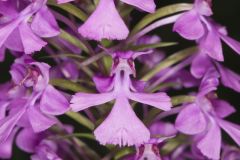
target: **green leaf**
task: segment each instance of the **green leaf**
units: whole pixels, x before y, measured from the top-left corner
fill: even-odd
[[[63,79],[51,79],[50,81],[50,85],[51,84],[60,88],[68,90],[75,92],[89,92],[87,93],[93,92],[93,91],[84,87],[77,83],[73,82],[69,80]]]
[[[88,16],[80,9],[73,5],[69,3],[61,4],[57,4],[55,0],[48,0],[48,3],[46,4],[51,5],[57,7],[73,15],[82,21],[85,21],[86,20]]]
[[[179,44],[176,42],[160,42],[158,43],[148,44],[140,45],[130,46],[128,49],[136,51],[141,51],[149,49],[153,49],[158,48],[171,46]]]
[[[78,47],[87,53],[89,53],[89,52],[88,48],[84,45],[84,43],[79,40],[79,39],[72,35],[62,29],[61,30],[61,34],[59,36],[63,39],[76,46],[77,47]]]
[[[185,49],[175,53],[164,60],[157,65],[143,77],[141,78],[143,79],[140,80],[147,81],[153,77],[162,70],[178,62],[191,55],[197,51],[197,47],[192,47]]]
[[[155,13],[151,14],[149,14],[142,19],[133,29],[130,34],[130,37],[137,33],[139,31],[146,26],[154,21],[163,17],[177,13],[183,11],[190,10],[192,8],[192,4],[184,3],[178,3],[180,4],[175,4],[163,7],[158,9]]]
[[[93,130],[95,126],[89,119],[79,113],[68,111],[70,112],[65,113],[66,115],[80,124],[86,127],[91,130]]]

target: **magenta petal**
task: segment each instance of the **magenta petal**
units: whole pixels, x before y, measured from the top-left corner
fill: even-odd
[[[154,0],[120,0],[123,2],[136,7],[139,8],[144,11],[152,13],[156,11],[155,10],[156,6]]]
[[[0,144],[0,158],[3,159],[10,159],[12,155],[12,151],[14,138],[17,130],[15,129],[6,140],[7,141],[5,141],[1,143]]]
[[[12,132],[14,128],[23,114],[24,114],[25,110],[25,107],[23,107],[19,109],[16,109],[14,113],[10,113],[10,115],[9,115],[5,118],[0,120],[0,143],[6,140]]]
[[[222,34],[220,35],[222,39],[222,40],[230,46],[233,50],[239,54],[240,54],[240,42],[237,41],[233,39],[232,38]]]
[[[183,37],[190,40],[196,40],[200,38],[204,35],[204,27],[202,23],[201,22],[199,14],[193,9],[192,10],[185,13],[175,22],[173,29],[175,31]],[[192,27],[189,27],[190,26]]]
[[[17,20],[13,21],[5,25],[1,25],[0,30],[0,47],[2,47],[4,43],[10,35],[15,29],[18,25],[20,23],[18,22],[20,21]]]
[[[206,129],[207,125],[206,123],[207,123],[203,113],[202,112],[198,106],[194,103],[187,106],[180,112],[177,118],[175,123],[175,127],[180,131],[186,134],[188,134],[192,135],[197,134],[202,132]]]
[[[224,120],[218,119],[218,123],[221,127],[221,128],[225,130],[225,132],[227,132],[232,139],[238,144],[239,147],[240,145],[240,126],[230,122]]]
[[[32,23],[31,22],[31,27],[34,33],[41,37],[52,37],[57,36],[60,32],[60,30],[57,23],[55,18],[48,8],[47,6],[43,6],[37,13],[34,17]]]
[[[7,48],[14,51],[23,52],[24,50],[23,45],[21,39],[20,33],[18,28],[16,28],[9,36],[5,42],[5,44],[4,44],[6,47]]]
[[[206,54],[202,53],[198,53],[192,62],[191,67],[191,73],[194,77],[199,78],[203,77],[203,76],[212,65],[212,63],[209,56]]]
[[[223,85],[232,89],[238,92],[240,92],[240,75],[239,75],[236,73],[235,73],[232,71],[224,67],[219,64],[217,64],[217,66],[221,76],[221,81]]]
[[[59,115],[63,114],[68,111],[69,107],[69,104],[66,98],[57,90],[52,86],[50,85],[49,84],[45,90],[44,90],[40,103],[40,109],[43,113],[51,115]]]
[[[144,125],[138,118],[132,109],[126,97],[119,97],[116,101],[112,109],[112,110],[108,116],[102,123],[94,132],[96,138],[100,143],[104,145],[107,144],[111,144],[123,146],[127,145],[127,146],[144,144],[143,143],[148,141],[150,137],[150,134],[148,130]]]
[[[94,76],[93,79],[94,82],[98,91],[102,93],[104,92],[108,92],[112,90],[113,88],[113,77],[106,77]]]
[[[165,93],[163,92],[148,94],[149,93],[131,93],[133,92],[129,93],[129,98],[135,101],[146,104],[152,106],[153,106],[159,109],[166,111],[170,110],[172,106],[170,97]]]
[[[19,148],[24,151],[29,153],[33,153],[35,150],[38,144],[40,139],[39,134],[34,133],[32,129],[30,128],[26,128],[22,130],[21,130],[16,139],[16,143]]]
[[[26,23],[22,22],[19,27],[22,43],[23,43],[24,51],[26,54],[30,54],[36,51],[40,51],[47,43],[42,40],[37,36],[33,33],[28,23]]]
[[[53,117],[51,117],[44,114],[40,111],[39,106],[31,106],[27,111],[29,119],[30,122],[34,131],[35,132],[39,132],[43,131],[47,129],[56,123],[58,121]]]
[[[209,55],[212,58],[218,61],[223,61],[224,59],[223,54],[221,41],[219,36],[217,32],[212,26],[212,29],[208,31],[208,33],[202,38],[201,38],[200,42],[200,46],[201,52],[202,52]]]
[[[109,93],[94,94],[82,93],[78,93],[73,96],[71,100],[70,108],[74,111],[80,111],[86,109],[90,107],[95,106],[102,104],[103,104],[112,100],[116,97],[111,92]]]
[[[217,99],[215,100],[213,100],[211,101],[214,107],[215,112],[216,112],[219,117],[224,118],[230,115],[235,112],[236,112],[236,109],[231,105],[227,102],[223,100]]]
[[[219,127],[215,122],[211,122],[208,130],[205,136],[198,142],[197,147],[201,152],[202,154],[211,159],[218,159],[220,158],[221,142],[221,131]]]
[[[112,0],[100,0],[100,1],[96,9],[83,25],[78,30],[81,35],[86,38],[95,40],[99,41],[103,39],[118,40],[126,39],[128,35],[129,32],[127,27],[121,18],[118,12],[115,7],[114,1]]]

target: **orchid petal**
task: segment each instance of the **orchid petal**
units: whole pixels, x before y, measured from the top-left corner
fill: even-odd
[[[175,125],[176,129],[177,129],[182,132],[186,134],[195,135],[193,134],[198,134],[202,132],[206,129],[207,125],[206,119],[205,119],[204,115],[198,106],[194,103],[193,104],[187,105],[179,114],[176,120]]]
[[[200,19],[200,17],[197,12],[194,9],[185,13],[178,19],[177,20],[174,25],[173,30],[175,31],[183,37],[189,40],[196,40],[202,37],[205,31],[204,32],[204,27]]]
[[[224,118],[230,115],[235,112],[236,112],[236,109],[231,105],[227,102],[223,100],[217,99],[215,100],[213,100],[211,101],[214,107],[214,111],[216,112],[219,117]]]
[[[132,109],[127,99],[123,97],[119,97],[116,101],[114,106],[113,106],[112,110],[106,119],[102,123],[94,132],[94,134],[99,142],[104,145],[107,144],[111,144],[123,146],[139,145],[143,143],[148,141],[150,138],[150,134],[148,130],[144,125],[138,118]]]
[[[30,128],[26,128],[22,130],[21,130],[16,139],[16,143],[19,148],[24,151],[28,153],[34,153],[36,147],[40,141],[40,139],[39,134],[32,132],[34,131]]]
[[[99,41],[103,39],[118,40],[126,39],[128,35],[129,31],[127,27],[121,18],[116,8],[113,0],[100,0],[98,5],[96,9],[83,25],[78,30],[81,35],[86,38],[95,40]]]
[[[165,93],[164,92],[160,92],[158,93],[154,93],[150,94],[146,93],[129,93],[129,98],[135,101],[146,104],[152,106],[153,106],[159,109],[166,111],[170,110],[172,106],[170,97]]]
[[[34,132],[39,132],[43,131],[47,129],[53,125],[57,122],[56,118],[52,117],[49,116],[44,114],[40,111],[39,106],[31,106],[27,111],[30,123],[31,123],[32,127]]]
[[[71,100],[70,108],[74,111],[80,111],[86,109],[90,107],[95,106],[106,103],[114,99],[115,98],[113,94],[113,93],[109,92],[111,93],[92,94],[84,93],[78,93],[73,96]]]
[[[220,36],[222,40],[226,43],[228,44],[226,45],[229,45],[233,50],[239,54],[240,54],[240,42],[237,41],[233,39],[232,38],[222,34]]]
[[[120,0],[123,2],[136,7],[141,9],[142,10],[150,13],[154,13],[155,11],[156,6],[154,2],[154,0]]]
[[[232,89],[236,91],[236,92],[240,92],[240,75],[239,75],[236,73],[218,64],[217,65],[217,66],[221,76],[221,81],[223,85]]]
[[[218,119],[218,123],[221,127],[221,128],[225,130],[225,132],[227,132],[232,139],[238,144],[239,147],[240,145],[240,126],[230,122],[224,120]]]
[[[45,90],[44,91],[41,100],[40,105],[40,109],[43,113],[51,115],[59,115],[63,114],[68,111],[69,107],[69,104],[66,98],[57,90],[52,86],[50,85],[49,84]]]
[[[30,27],[28,23],[26,23],[22,22],[19,26],[20,33],[22,42],[23,43],[24,51],[26,54],[30,54],[36,51],[40,51],[47,43],[42,40],[37,36],[34,34]]]
[[[209,55],[212,58],[218,61],[224,61],[224,59],[223,54],[221,41],[219,36],[217,32],[213,27],[211,31],[210,29],[207,34],[203,37],[201,38],[200,43],[200,48],[201,52],[202,52]]]
[[[52,37],[57,36],[60,32],[60,30],[57,23],[55,18],[48,8],[47,6],[42,6],[41,8],[34,17],[32,22],[31,24],[31,28],[35,34],[36,34],[41,37]]]
[[[221,142],[221,131],[218,125],[214,122],[212,122],[211,124],[210,122],[210,127],[207,132],[205,136],[198,142],[197,147],[201,152],[204,155],[211,159],[218,159],[220,158]]]

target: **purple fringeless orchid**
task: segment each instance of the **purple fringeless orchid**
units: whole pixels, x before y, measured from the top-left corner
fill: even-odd
[[[211,159],[220,159],[221,141],[221,128],[230,135],[231,138],[240,146],[240,126],[227,121],[223,119],[236,111],[228,102],[219,99],[214,96],[212,92],[216,89],[219,84],[219,80],[220,75],[214,68],[210,68],[203,77],[199,92],[194,103],[187,105],[179,114],[176,120],[176,127],[179,131],[189,135],[194,135],[198,137],[198,140],[196,145],[197,147],[203,155]]]
[[[235,51],[239,54],[240,54],[240,43],[233,39],[229,37],[227,31],[225,27],[221,26],[212,20],[210,17],[213,14],[211,8],[211,1],[203,0],[195,0],[194,6],[192,10],[188,11],[185,13],[175,22],[173,30],[180,34],[183,37],[189,40],[195,40],[199,43],[199,47],[202,54],[206,54],[210,56],[212,58],[218,61],[222,61],[224,60],[221,41],[222,40],[227,44]]]
[[[118,40],[122,40],[127,38],[129,31],[126,25],[119,14],[115,6],[114,1],[115,0],[100,0],[98,5],[96,9],[90,16],[85,23],[81,26],[80,27],[78,31],[83,37],[94,40],[100,41],[103,39]],[[154,12],[155,8],[155,4],[153,0],[120,0],[123,2],[137,7],[145,11],[150,12]]]
[[[53,115],[60,115],[66,112],[69,104],[66,98],[57,90],[49,84],[49,70],[50,66],[44,63],[34,61],[33,59],[27,56],[23,56],[15,61],[10,71],[15,87],[9,88],[5,93],[7,96],[1,102],[2,105],[0,106],[2,110],[3,116],[0,121],[0,141],[6,140],[12,132],[16,126],[23,127],[31,127],[35,132],[39,132],[43,131],[47,129],[57,122],[57,120]],[[18,93],[16,97],[12,97],[9,101],[9,94],[13,92],[16,94],[17,89]],[[19,93],[19,90],[23,90],[23,91]]]
[[[39,51],[48,43],[40,38],[47,38],[57,36],[60,32],[60,30],[55,19],[53,15],[46,5],[47,0],[34,0],[30,2],[26,3],[20,3],[20,6],[18,0],[9,0],[7,1],[0,1],[0,12],[3,16],[0,17],[0,48],[3,50],[4,47],[8,48],[11,50],[19,52],[23,52],[26,54],[30,54],[37,51]],[[4,54],[4,51],[1,51],[0,54]]]
[[[149,53],[147,52],[138,52],[129,51],[125,52],[115,52],[112,54],[113,60],[113,64],[111,72],[112,77],[106,78],[95,77],[94,81],[99,92],[99,94],[78,93],[73,96],[70,107],[74,111],[79,111],[114,100],[115,100],[114,106],[111,111],[107,117],[102,123],[94,132],[96,138],[102,145],[109,144],[113,144],[122,146],[129,145],[139,145],[146,142],[150,139],[150,133],[148,130],[135,114],[130,104],[129,103],[129,99],[138,102],[150,105],[162,110],[170,110],[171,106],[171,102],[169,98],[166,93],[158,92],[160,93],[146,93],[142,92],[144,87],[143,82],[131,80],[130,76],[136,74],[135,71],[134,60],[138,55]]]

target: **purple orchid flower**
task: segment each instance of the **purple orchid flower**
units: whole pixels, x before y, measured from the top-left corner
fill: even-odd
[[[112,77],[106,78],[98,78],[100,77],[93,78],[98,90],[102,93],[97,94],[79,93],[73,96],[70,107],[71,107],[73,111],[80,111],[89,108],[89,107],[99,105],[111,101],[115,99],[115,103],[110,113],[103,123],[94,131],[97,140],[102,144],[113,144],[122,146],[127,145],[138,145],[142,144],[150,139],[150,134],[148,130],[138,118],[132,109],[129,103],[129,99],[142,103],[150,105],[163,110],[170,110],[171,106],[170,98],[164,93],[142,93],[138,91],[142,89],[141,85],[134,85],[130,78],[130,75],[135,75],[134,59],[138,56],[142,54],[146,54],[148,52],[135,52],[130,51],[126,52],[115,52],[112,56],[114,60],[111,73]],[[128,125],[133,124],[135,125]]]
[[[195,0],[194,6],[193,9],[185,13],[178,19],[174,25],[174,26],[173,30],[180,34],[183,37],[190,40],[197,40],[200,46],[201,53],[203,54],[207,54],[212,58],[218,61],[223,61],[224,59],[222,51],[221,39],[226,43],[235,51],[239,54],[240,54],[240,43],[229,37],[225,28],[216,23],[211,19],[208,17],[212,15],[211,7],[210,9],[211,3],[211,1],[201,0]]]
[[[25,128],[21,130],[17,136],[16,141],[17,146],[22,150],[33,155],[31,155],[31,160],[63,160],[64,157],[60,156],[63,151],[66,155],[69,155],[69,159],[72,155],[67,154],[67,150],[62,149],[65,148],[70,147],[70,144],[65,140],[56,139],[56,140],[48,138],[51,137],[57,136],[53,132],[49,131],[39,132],[41,133],[36,133],[30,128]],[[61,123],[58,127],[63,131],[67,133],[72,133],[73,131],[73,127],[66,125],[61,125]],[[65,145],[62,148],[61,145]],[[28,143],[25,142],[28,141]]]
[[[28,128],[26,128],[21,131],[17,137],[16,142],[18,147],[22,150],[28,153],[35,153],[31,156],[31,160],[44,160],[48,159],[53,160],[63,160],[56,154],[57,150],[57,144],[52,141],[45,139],[46,135],[47,134],[41,133],[37,133],[39,134],[33,133],[35,132]],[[28,143],[26,143],[26,140],[28,140]]]
[[[211,94],[216,88],[219,84],[219,79],[218,81],[219,75],[217,71],[211,68],[205,75],[200,86],[200,90],[194,103],[187,105],[179,114],[176,120],[176,128],[181,132],[190,135],[194,135],[198,137],[197,147],[203,155],[211,159],[220,159],[221,141],[221,128],[227,132],[238,145],[240,145],[240,126],[227,121],[223,119],[236,111],[230,104],[223,100],[220,100],[216,98]]]
[[[21,3],[21,5],[18,5],[18,0],[10,0],[5,2],[0,1],[0,10],[3,15],[0,19],[0,49],[4,46],[9,49],[14,51],[23,52],[27,54],[30,54],[36,51],[40,51],[42,47],[44,47],[47,43],[40,38],[40,37],[44,38],[53,37],[59,34],[60,30],[54,17],[46,5],[46,0],[35,0],[25,6],[21,6],[26,3]]]
[[[198,53],[193,60],[191,66],[191,73],[194,77],[198,78],[202,78],[207,71],[211,68],[217,72],[220,76],[221,83],[226,87],[230,88],[236,91],[236,92],[240,92],[240,75],[239,75],[236,73],[225,67],[219,63],[217,62],[213,62],[209,56],[205,54],[202,54]]]
[[[120,16],[115,6],[114,1],[115,0],[100,0],[98,5],[96,9],[82,26],[78,30],[81,35],[86,38],[94,40],[100,41],[103,39],[117,40],[121,40],[126,39],[129,33],[129,30]],[[145,11],[150,12],[154,12],[155,8],[155,4],[153,0],[121,0],[121,1],[126,3],[137,7]],[[101,21],[98,20],[101,19]]]
[[[15,126],[26,127],[32,127],[35,132],[39,132],[47,129],[57,122],[54,115],[60,115],[66,112],[69,104],[66,98],[58,91],[52,86],[48,84],[49,80],[49,68],[50,68],[47,64],[33,61],[30,57],[26,56],[16,60],[12,67],[10,72],[13,80],[17,88],[22,88],[26,91],[19,97],[13,98],[9,101],[7,96],[5,101],[9,103],[5,108],[5,116],[8,110],[9,114],[0,120],[0,140],[1,142],[7,139],[15,127]]]

